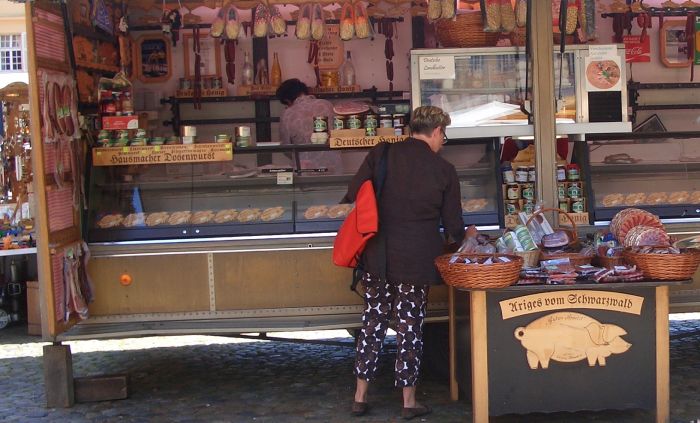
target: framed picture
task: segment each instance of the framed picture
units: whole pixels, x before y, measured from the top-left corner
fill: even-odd
[[[157,34],[145,35],[137,39],[134,46],[135,59],[134,63],[137,77],[144,82],[151,83],[165,82],[170,78],[171,72],[172,60],[170,42],[165,36]]]
[[[657,114],[653,114],[642,122],[633,128],[633,132],[648,133],[656,133],[667,132],[666,128]]]
[[[201,75],[216,76],[221,77],[221,46],[218,39],[209,36],[209,31],[200,31],[200,55],[201,61],[200,65]],[[193,49],[193,36],[191,32],[183,34],[184,61],[185,77],[190,78],[194,77],[195,73],[194,69],[195,55]]]

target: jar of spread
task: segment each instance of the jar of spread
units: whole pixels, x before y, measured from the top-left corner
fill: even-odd
[[[508,215],[515,215],[518,213],[519,209],[519,200],[507,200],[505,204],[505,213]]]
[[[384,128],[392,128],[393,126],[393,120],[391,115],[387,114],[384,114],[379,116],[379,127]]]
[[[506,195],[507,199],[512,200],[519,200],[520,198],[520,185],[514,183],[512,184],[508,184],[506,187]]]
[[[565,200],[559,200],[559,209],[563,211],[568,213],[569,211],[569,200],[567,199],[563,199]]]
[[[556,170],[556,177],[558,182],[561,182],[566,181],[567,176],[566,175],[566,167],[563,165],[557,165]]]
[[[515,169],[515,181],[520,183],[524,183],[528,182],[528,167],[522,166],[520,166]]]
[[[580,173],[579,166],[576,164],[571,164],[566,167],[566,177],[568,181],[578,181],[580,178]]]
[[[346,128],[346,117],[341,115],[335,115],[333,121],[333,129],[336,130],[341,130]]]
[[[502,167],[503,182],[507,184],[511,184],[515,182],[515,176],[512,168],[510,165],[506,165]]]
[[[529,183],[522,186],[522,198],[528,200],[534,200],[535,195],[535,191],[534,184]]]
[[[377,128],[375,127],[367,127],[366,126],[365,131],[366,136],[376,136],[377,134]]]
[[[350,115],[347,119],[347,128],[350,129],[358,129],[362,128],[362,122],[359,117],[358,115]]]
[[[527,201],[523,204],[522,211],[526,213],[526,214],[530,214],[534,213],[534,209],[535,207],[534,202],[530,201]]]
[[[405,115],[403,114],[394,114],[393,117],[393,126],[394,128],[399,127],[403,127],[405,124]]]
[[[404,127],[402,126],[400,127],[394,127],[394,135],[399,136],[403,135]]]
[[[564,182],[558,182],[557,187],[558,198],[559,200],[563,200],[567,198],[567,192],[566,183]]]
[[[585,210],[585,201],[583,198],[579,198],[575,200],[572,200],[571,207],[571,211],[574,213],[583,213]]]
[[[314,132],[327,132],[328,128],[328,120],[326,116],[315,116],[313,121],[314,127]]]
[[[582,194],[581,182],[569,182],[568,185],[567,190],[567,194],[568,198],[575,199],[581,198]]]
[[[528,182],[536,182],[536,170],[535,166],[529,166],[528,169]]]
[[[364,127],[367,128],[377,128],[378,124],[377,115],[373,114],[369,114],[365,116],[364,123]]]

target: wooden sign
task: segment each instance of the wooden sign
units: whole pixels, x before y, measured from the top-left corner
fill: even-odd
[[[343,42],[340,38],[339,33],[339,25],[327,25],[324,36],[319,42],[318,65],[320,70],[336,70],[340,67],[344,60],[344,47]]]
[[[372,147],[382,142],[387,142],[392,143],[404,141],[409,137],[406,135],[382,136],[368,136],[342,137],[334,136],[331,134],[329,141],[330,148],[338,149],[347,148],[363,148]]]
[[[640,314],[644,299],[639,296],[610,291],[582,290],[574,291],[553,291],[512,298],[499,302],[503,320],[538,312],[569,309],[593,309],[613,311],[638,315]]]
[[[587,359],[588,364],[591,368],[596,365],[605,366],[607,357],[613,354],[622,354],[632,346],[621,337],[628,333],[620,326],[602,323],[584,314],[572,312],[559,312],[547,315],[535,320],[524,327],[519,327],[515,329],[514,335],[526,351],[526,358],[530,369],[547,369],[551,360],[568,363]]]
[[[231,143],[209,143],[205,144],[191,144],[119,147],[93,148],[93,166],[100,166],[147,165],[154,164],[161,164],[207,162],[227,161],[233,159],[233,149]]]

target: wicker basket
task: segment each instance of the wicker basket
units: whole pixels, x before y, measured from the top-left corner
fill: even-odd
[[[448,254],[437,257],[435,263],[443,279],[447,284],[458,288],[477,289],[504,288],[511,285],[518,281],[523,262],[522,258],[514,255],[498,254],[476,254],[458,253],[459,259],[470,257],[483,257],[492,256],[509,258],[511,262],[501,262],[490,264],[467,264],[463,263],[449,263],[455,254]]]
[[[691,278],[700,264],[700,250],[692,249],[681,250],[681,254],[644,254],[632,252],[630,249],[626,249],[623,253],[624,258],[630,263],[635,265],[641,270],[645,277],[654,280],[686,280]]]
[[[531,251],[516,252],[512,253],[514,254],[522,258],[523,258],[523,267],[537,267],[539,263],[540,257],[540,250],[529,250]]]
[[[436,22],[436,35],[438,40],[443,47],[456,47],[460,48],[471,47],[484,47],[495,46],[501,33],[495,32],[484,32],[481,12],[475,11],[456,15],[455,19],[441,19]]]

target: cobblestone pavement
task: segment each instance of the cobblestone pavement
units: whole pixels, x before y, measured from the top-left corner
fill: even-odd
[[[392,358],[389,352],[382,355],[380,379],[370,389],[371,412],[363,418],[350,418],[349,407],[354,388],[352,372],[353,351],[352,347],[265,341],[209,336],[154,337],[104,341],[71,341],[75,377],[112,373],[129,373],[129,399],[118,401],[79,404],[69,409],[44,409],[41,351],[43,344],[37,338],[23,335],[24,328],[17,327],[0,330],[0,421],[7,422],[142,422],[146,421],[161,422],[399,422],[400,391],[392,386]],[[700,315],[695,314],[671,321],[671,406],[673,422],[691,422],[700,417],[700,333],[677,339],[672,337],[700,330]],[[449,389],[444,379],[427,374],[418,389],[419,400],[432,406],[435,412],[421,421],[446,423],[471,421],[470,405],[465,401],[449,402]],[[504,417],[493,420],[500,422],[630,422],[653,421],[653,415],[643,411],[607,412]],[[337,341],[353,342],[344,331],[283,334],[303,338],[332,338]]]

